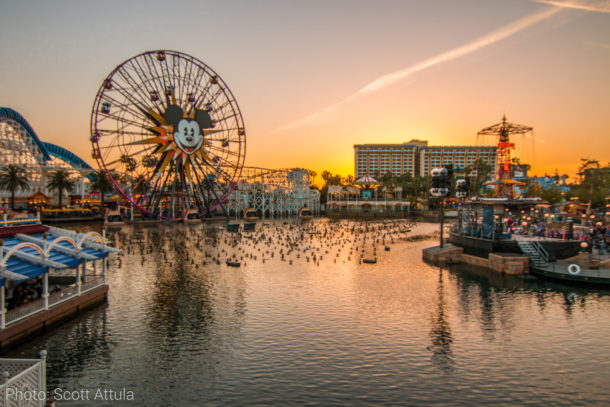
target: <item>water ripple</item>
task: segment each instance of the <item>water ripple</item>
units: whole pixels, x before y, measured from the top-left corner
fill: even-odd
[[[474,405],[605,405],[610,399],[610,352],[610,293],[503,276],[459,266],[438,268],[421,262],[421,249],[435,243],[431,240],[385,242],[392,250],[376,252],[378,264],[360,264],[359,257],[390,231],[391,225],[372,223],[376,230],[358,231],[364,223],[318,221],[311,226],[328,233],[303,237],[303,244],[316,248],[307,252],[297,249],[282,259],[279,251],[290,234],[299,232],[299,226],[271,222],[257,230],[273,241],[267,245],[244,239],[239,246],[232,245],[229,234],[206,226],[161,225],[149,227],[126,227],[110,236],[125,253],[111,262],[109,306],[96,309],[12,352],[9,356],[32,356],[41,348],[49,349],[49,388],[61,387],[67,389],[126,388],[135,391],[136,405]],[[227,268],[224,257],[244,255],[242,268]],[[437,226],[421,224],[411,234],[430,233]],[[323,260],[312,261],[312,253],[323,254]]]

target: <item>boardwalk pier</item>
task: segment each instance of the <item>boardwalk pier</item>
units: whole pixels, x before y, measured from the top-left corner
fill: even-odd
[[[45,226],[40,224],[26,224],[0,228],[0,351],[31,336],[44,331],[51,326],[94,305],[104,302],[107,296],[108,288],[106,281],[106,260],[109,254],[120,251],[106,245],[104,237],[95,232],[83,234],[63,229]]]

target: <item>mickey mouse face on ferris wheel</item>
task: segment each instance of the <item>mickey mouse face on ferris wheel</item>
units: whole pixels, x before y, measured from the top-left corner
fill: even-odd
[[[203,129],[212,127],[212,121],[207,111],[201,110],[196,110],[194,118],[184,117],[184,113],[181,107],[177,105],[169,105],[164,114],[167,123],[173,126],[173,137],[177,147],[186,154],[190,155],[196,152],[202,147],[204,139]]]

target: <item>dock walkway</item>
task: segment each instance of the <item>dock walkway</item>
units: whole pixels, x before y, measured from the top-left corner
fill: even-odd
[[[610,287],[610,258],[609,254],[591,256],[586,253],[582,253],[577,256],[564,260],[545,264],[547,265],[537,266],[532,270],[534,274],[561,280],[575,282],[595,284]],[[580,270],[576,275],[569,272],[569,267],[576,264]],[[592,264],[597,264],[596,268],[591,267]]]

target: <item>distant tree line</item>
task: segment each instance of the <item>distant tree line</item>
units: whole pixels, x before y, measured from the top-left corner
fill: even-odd
[[[542,187],[535,177],[526,178],[523,197],[539,197],[552,204],[578,197],[579,201],[597,206],[604,205],[610,198],[610,161],[604,167],[598,159],[582,158],[575,181],[571,183],[566,182],[569,178],[567,174],[560,175],[556,169],[554,176],[546,176],[555,181]],[[414,199],[419,198],[428,199],[431,182],[431,176],[414,176],[408,173],[397,175],[388,172],[384,174],[369,174],[378,181],[386,191],[395,191],[398,186],[402,188],[400,199]],[[491,189],[484,187],[484,183],[493,177],[493,168],[482,160],[478,160],[471,166],[454,169],[453,183],[458,177],[469,180],[469,196],[485,196],[493,193]],[[14,209],[15,193],[20,190],[26,190],[29,185],[28,175],[25,169],[17,165],[10,164],[0,168],[0,189],[10,192],[10,206]],[[351,185],[355,181],[353,175],[343,176],[326,170],[321,173],[323,184],[321,188],[314,183],[318,174],[314,171],[309,171],[311,188],[320,189],[322,203],[326,202],[328,187],[332,185]],[[71,192],[76,182],[68,171],[59,169],[48,174],[47,188],[57,191],[59,203],[61,207],[63,191]],[[104,171],[96,171],[91,175],[92,180],[89,186],[90,191],[100,193],[103,201],[104,194],[112,191],[112,184]],[[118,175],[112,178],[133,185],[133,193],[142,193],[146,189],[142,176],[132,178],[126,174],[122,176]],[[527,171],[531,166],[522,163],[516,158],[512,158],[512,165]]]
[[[582,158],[577,174],[577,178],[571,183],[567,182],[570,177],[566,174],[560,175],[557,169],[553,176],[545,175],[554,182],[544,186],[540,185],[537,177],[525,178],[526,186],[522,187],[523,197],[539,197],[552,204],[578,197],[579,201],[597,206],[604,205],[610,197],[610,161],[604,167],[597,159]],[[408,173],[397,175],[388,172],[384,174],[368,174],[376,179],[386,190],[393,191],[397,186],[402,188],[402,199],[429,198],[429,192],[431,181],[431,176],[414,176]],[[494,172],[492,167],[482,160],[478,160],[471,166],[454,169],[453,183],[460,178],[467,179],[469,183],[469,196],[489,196],[493,194],[493,190],[482,185],[493,178]],[[320,189],[322,202],[326,201],[328,186],[333,185],[350,185],[355,181],[352,175],[344,177],[326,170],[321,173],[323,184],[321,188],[317,187],[314,183],[317,172],[310,171],[312,188]],[[511,158],[512,167],[526,171],[531,168],[529,164],[521,163],[518,158]]]
[[[560,175],[556,169],[554,176],[545,175],[554,182],[549,186],[542,187],[536,179],[529,179],[524,195],[528,197],[534,196],[538,196],[552,204],[560,203],[562,200],[569,200],[576,197],[580,202],[589,203],[594,206],[603,206],[610,197],[610,161],[603,167],[599,160],[586,158],[582,158],[578,170],[576,179],[572,183],[566,182],[569,178],[567,174]]]

